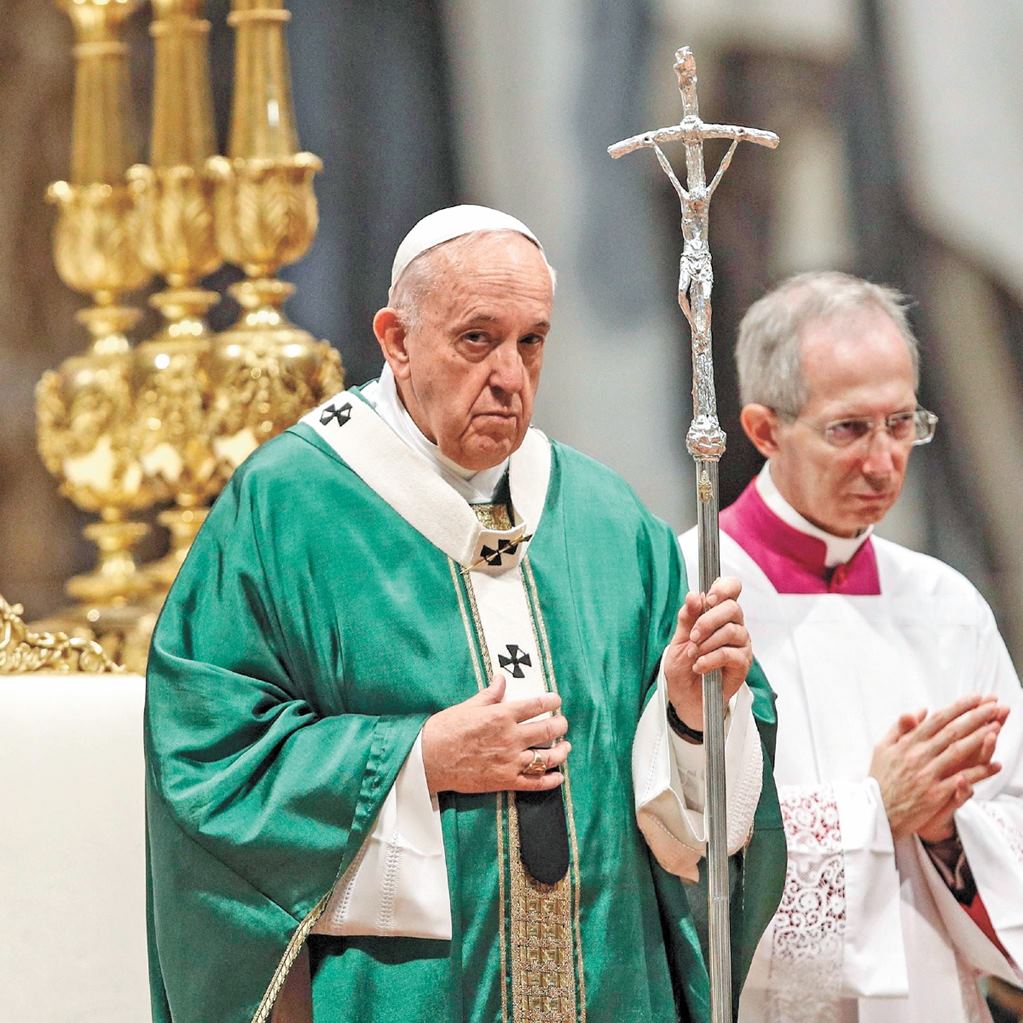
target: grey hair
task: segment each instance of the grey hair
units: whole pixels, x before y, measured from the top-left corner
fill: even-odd
[[[840,316],[870,310],[881,312],[892,320],[907,345],[913,369],[915,386],[919,385],[919,345],[909,324],[906,311],[911,301],[894,288],[876,284],[841,272],[828,271],[802,273],[789,278],[749,307],[740,325],[735,353],[741,404],[758,403],[789,415],[796,415],[809,398],[800,360],[802,335],[809,323],[830,321]]]
[[[398,311],[406,329],[416,329],[421,323],[421,304],[426,297],[439,287],[445,270],[452,269],[462,269],[465,265],[464,251],[475,238],[490,234],[519,234],[511,229],[494,231],[490,230],[469,232],[429,249],[411,261],[388,292],[388,304]],[[553,295],[556,288],[557,273],[547,260],[545,252],[538,248],[549,271]]]

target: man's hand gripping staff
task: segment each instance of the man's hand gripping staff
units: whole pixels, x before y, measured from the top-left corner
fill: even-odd
[[[573,747],[565,738],[570,724],[561,712],[561,697],[550,692],[524,700],[504,702],[505,678],[497,672],[491,685],[467,700],[433,715],[423,727],[422,752],[430,792],[453,791],[471,793],[511,790],[520,791],[550,790],[562,784],[565,775],[560,771]],[[677,631],[663,653],[663,664],[671,702],[678,717],[695,731],[703,728],[701,675],[716,668],[722,669],[725,701],[731,698],[745,680],[753,659],[749,636],[737,600],[742,587],[737,579],[719,578],[704,599],[700,594],[690,592],[679,612]],[[535,770],[542,759],[543,774]]]

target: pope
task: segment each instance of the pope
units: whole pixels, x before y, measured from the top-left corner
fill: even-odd
[[[782,888],[785,852],[771,769],[774,718],[770,691],[754,662],[734,579],[720,579],[705,597],[688,594],[676,540],[614,473],[530,426],[551,320],[555,276],[535,235],[520,221],[485,207],[456,207],[431,214],[413,228],[396,253],[388,302],[372,322],[386,364],[379,380],[336,396],[254,454],[233,476],[198,537],[160,616],[150,657],[145,731],[150,883],[150,950],[154,1019],[182,1023],[336,1020],[674,1021],[707,1019],[710,993],[701,944],[705,912],[699,865],[704,848],[701,672],[721,668],[727,709],[728,835],[733,871],[733,962],[737,989]]]

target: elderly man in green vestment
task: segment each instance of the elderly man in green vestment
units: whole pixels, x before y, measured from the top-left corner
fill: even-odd
[[[720,579],[705,599],[683,592],[684,574],[674,536],[611,471],[529,427],[553,305],[554,275],[534,234],[517,220],[484,207],[455,207],[427,216],[407,236],[395,258],[389,304],[373,322],[387,364],[379,380],[336,396],[249,458],[222,493],[175,583],[153,637],[146,714],[151,982],[157,1023],[564,1021],[660,1023],[708,1018],[709,1002],[699,864],[704,848],[701,672],[721,667],[727,699],[728,838],[733,867],[732,925],[736,989],[779,898],[785,851],[771,769],[774,718],[770,691],[754,665],[734,580]]]

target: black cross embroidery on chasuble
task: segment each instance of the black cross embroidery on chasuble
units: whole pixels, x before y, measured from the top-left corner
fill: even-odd
[[[333,404],[326,407],[322,412],[320,418],[320,423],[325,426],[329,424],[332,420],[336,420],[338,427],[342,427],[348,422],[351,417],[352,406],[350,402],[346,402],[338,408]]]
[[[514,542],[502,538],[498,542],[496,550],[486,545],[481,548],[481,556],[488,565],[497,567],[502,565],[502,555],[506,554],[510,556],[515,556],[519,544],[525,538],[516,538]]]
[[[528,653],[521,651],[516,644],[506,644],[509,656],[502,654],[498,655],[499,667],[504,668],[511,668],[511,675],[516,678],[522,678],[526,676],[521,666],[531,667],[531,659]]]

